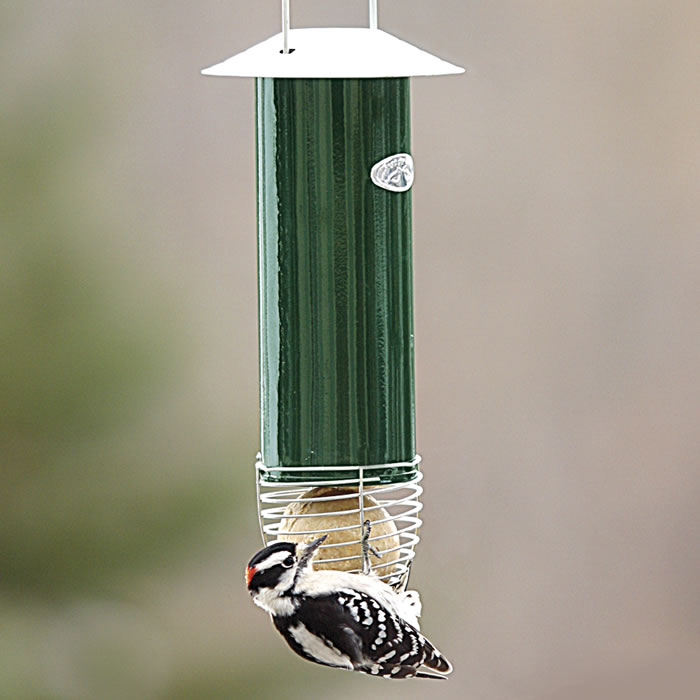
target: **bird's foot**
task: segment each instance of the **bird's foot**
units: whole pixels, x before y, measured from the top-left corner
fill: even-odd
[[[362,552],[362,573],[366,575],[370,574],[372,570],[372,566],[370,557],[370,553],[376,557],[381,558],[382,554],[369,544],[369,540],[371,531],[371,525],[370,520],[364,520],[363,527],[361,544]]]

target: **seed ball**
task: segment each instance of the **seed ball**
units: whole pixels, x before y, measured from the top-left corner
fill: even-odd
[[[300,499],[347,495],[347,498],[325,501],[308,501],[296,500],[287,505],[280,526],[280,540],[297,543],[307,543],[328,532],[328,537],[314,559],[314,570],[329,569],[345,571],[362,568],[361,550],[362,524],[360,512],[339,514],[339,511],[355,510],[359,509],[359,497],[357,489],[334,487],[316,487],[304,492]],[[370,545],[380,553],[399,547],[400,541],[394,521],[376,522],[390,517],[388,512],[371,495],[364,493],[364,518],[372,523]],[[391,575],[400,554],[398,549],[377,559],[371,553],[372,571],[379,576]],[[324,564],[324,560],[339,557],[353,558]],[[306,530],[319,531],[319,534],[294,534]],[[313,513],[315,517],[294,517]],[[338,530],[333,528],[354,526],[350,529]],[[344,544],[354,540],[355,544]]]

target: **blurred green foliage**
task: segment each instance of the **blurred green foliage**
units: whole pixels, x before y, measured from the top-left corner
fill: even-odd
[[[161,303],[145,303],[137,309],[126,307],[108,283],[109,250],[102,257],[81,253],[80,245],[99,224],[90,219],[88,203],[74,192],[67,201],[63,167],[83,146],[94,116],[88,107],[66,99],[69,85],[54,84],[52,89],[1,114],[0,131],[0,210],[2,214],[0,313],[3,341],[0,356],[0,444],[4,487],[0,493],[0,510],[3,515],[0,544],[7,561],[0,586],[48,596],[70,595],[104,585],[119,571],[161,555],[230,504],[231,492],[221,491],[220,484],[197,480],[172,489],[147,488],[150,459],[168,459],[142,444],[140,451],[116,436],[138,418],[157,397],[174,361],[169,349],[177,339],[168,324],[169,310]],[[123,285],[129,285],[129,269],[119,270]]]
[[[180,380],[187,340],[173,319],[176,311],[167,291],[142,295],[135,304],[119,289],[148,288],[149,281],[138,277],[141,268],[113,250],[121,222],[106,223],[96,216],[85,171],[70,166],[83,156],[95,159],[95,142],[105,125],[104,100],[76,59],[70,59],[31,89],[15,90],[0,116],[0,561],[0,698],[212,697],[210,678],[198,680],[197,662],[191,660],[160,674],[156,660],[148,660],[149,641],[167,633],[143,590],[164,585],[164,571],[179,569],[224,526],[235,525],[240,512],[252,517],[254,501],[248,501],[248,512],[239,507],[246,491],[237,487],[246,474],[230,469],[237,456],[235,441],[208,443],[196,434],[199,426],[167,425],[162,435],[149,435],[146,429]],[[237,672],[235,668],[222,681],[222,696],[230,696]],[[139,605],[132,621],[121,612],[123,605]],[[74,76],[80,74],[81,88],[76,91]],[[22,23],[14,16],[14,30]]]

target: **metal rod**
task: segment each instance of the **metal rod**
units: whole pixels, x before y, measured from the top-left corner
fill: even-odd
[[[378,29],[378,4],[377,0],[369,0],[369,29]]]
[[[290,19],[290,0],[282,0],[282,22],[283,44],[283,54],[289,54],[289,41]]]
[[[360,515],[360,523],[365,523],[364,491],[364,468],[360,466],[360,470],[359,474],[360,478],[358,492],[359,505]]]

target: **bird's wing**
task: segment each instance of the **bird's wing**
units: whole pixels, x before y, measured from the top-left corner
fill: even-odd
[[[309,599],[297,609],[297,617],[311,633],[324,639],[353,663],[354,668],[376,675],[385,675],[398,678],[407,677],[409,667],[413,669],[413,676],[422,664],[442,673],[450,673],[451,666],[424,636],[403,619],[389,610],[373,597],[355,590],[347,590],[338,595],[319,596]]]
[[[304,601],[297,609],[293,618],[281,618],[273,620],[281,632],[283,626],[288,630],[286,636],[291,647],[304,658],[328,665],[354,669],[364,662],[363,640],[356,630],[351,611],[342,606],[330,595]]]

